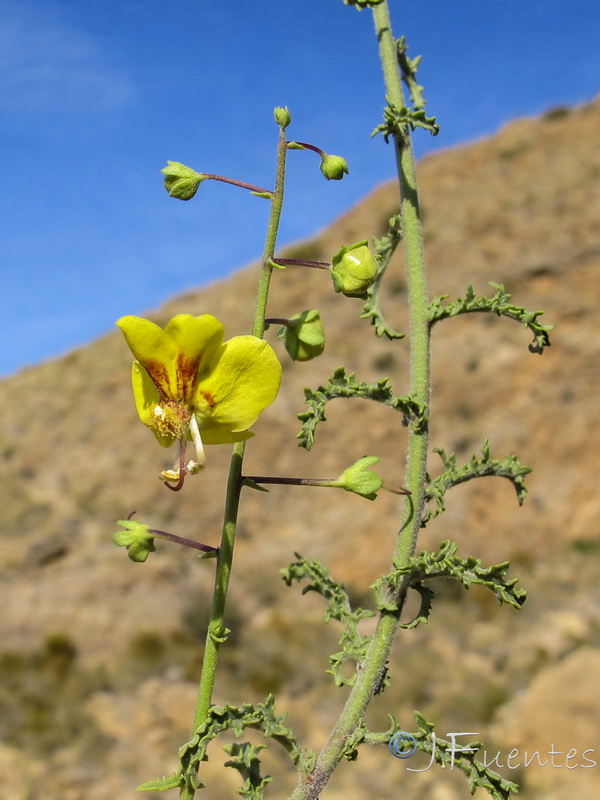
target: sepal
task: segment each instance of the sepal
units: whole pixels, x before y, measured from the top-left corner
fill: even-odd
[[[311,360],[322,354],[325,346],[325,338],[322,321],[318,310],[313,309],[304,311],[291,317],[286,326],[281,329],[278,335],[283,341],[287,352],[293,360],[302,362]]]
[[[369,467],[379,462],[380,458],[365,456],[357,461],[350,467],[343,472],[335,482],[334,485],[347,491],[355,493],[369,500],[376,500],[378,490],[383,486],[383,479],[376,473],[368,470]]]
[[[165,188],[171,197],[186,201],[191,199],[195,194],[202,180],[204,180],[205,176],[186,166],[179,162],[168,161],[168,166],[160,171],[165,175],[164,182]]]
[[[287,107],[276,107],[274,110],[274,117],[277,124],[283,129],[287,128],[291,122],[291,115]]]
[[[155,552],[154,535],[150,532],[149,525],[129,519],[127,520],[120,520],[116,522],[125,529],[114,533],[113,540],[118,546],[123,546],[127,548],[129,558],[135,562],[142,563],[146,561],[150,552]]]
[[[330,271],[334,284],[335,292],[341,292],[347,296],[366,298],[367,290],[376,279],[378,271],[377,260],[367,245],[367,241],[365,240],[349,246],[344,246],[333,256]]]
[[[342,180],[345,174],[349,174],[349,170],[347,162],[343,157],[324,153],[323,152],[320,167],[322,173],[327,180]]]

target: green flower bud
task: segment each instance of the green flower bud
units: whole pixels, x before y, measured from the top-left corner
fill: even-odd
[[[174,197],[181,200],[189,200],[194,196],[201,182],[204,178],[204,175],[178,162],[168,161],[168,166],[160,171],[165,175],[164,181],[164,185],[170,196]]]
[[[348,247],[344,246],[333,256],[330,272],[334,282],[334,288],[336,292],[341,292],[350,297],[365,297],[367,290],[377,276],[378,266],[376,258],[369,249],[365,240]]]
[[[322,160],[320,166],[322,174],[329,180],[341,180],[344,176],[344,174],[349,174],[349,169],[346,161],[343,157],[332,155],[324,154],[322,156]]]
[[[274,114],[275,120],[280,127],[284,129],[291,123],[291,115],[287,107],[276,107],[274,110]]]
[[[116,522],[125,529],[117,532],[113,535],[113,540],[116,544],[127,548],[129,558],[136,562],[145,562],[148,557],[149,553],[155,551],[154,541],[154,537],[151,533],[148,525],[129,519]]]
[[[357,461],[350,467],[344,471],[334,483],[335,486],[357,494],[370,500],[376,499],[377,492],[383,485],[383,481],[377,473],[367,471],[367,468],[378,462],[380,458],[365,456]]]
[[[295,315],[290,319],[285,327],[280,330],[279,337],[283,339],[286,350],[294,361],[308,361],[318,356],[324,351],[325,339],[322,322],[318,310],[308,310]]]

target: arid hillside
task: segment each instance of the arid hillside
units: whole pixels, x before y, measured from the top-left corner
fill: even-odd
[[[368,722],[383,731],[391,712],[413,731],[412,711],[418,707],[440,731],[474,731],[490,755],[500,751],[501,774],[520,782],[525,800],[593,800],[600,792],[600,733],[600,497],[598,485],[600,366],[600,101],[576,109],[555,109],[541,118],[517,120],[490,138],[435,154],[419,163],[430,295],[463,296],[470,282],[478,293],[494,293],[488,282],[503,283],[517,305],[546,312],[541,321],[554,324],[552,347],[541,356],[528,352],[531,334],[513,321],[475,313],[441,323],[433,331],[432,444],[466,463],[488,437],[495,458],[515,453],[533,469],[522,508],[507,480],[485,479],[452,489],[445,512],[422,531],[421,548],[434,549],[447,537],[488,565],[510,559],[511,573],[529,593],[523,610],[498,605],[489,592],[441,584],[429,624],[402,632],[390,664],[392,686],[379,698]],[[1,381],[0,471],[2,632],[0,647],[0,748],[4,795],[12,800],[127,800],[139,782],[171,773],[191,725],[213,566],[164,541],[144,565],[134,564],[111,540],[117,521],[132,512],[156,528],[218,544],[230,447],[208,447],[208,467],[176,494],[164,489],[156,475],[172,461],[135,415],[130,385],[131,356],[118,330],[89,346]],[[336,622],[324,626],[320,598],[283,585],[278,572],[299,553],[324,562],[360,604],[371,605],[369,585],[388,567],[402,499],[384,492],[373,502],[336,490],[276,486],[267,494],[247,490],[243,496],[228,623],[233,635],[224,648],[216,702],[259,701],[272,691],[305,747],[322,745],[345,697],[326,673],[329,654],[338,651]],[[368,320],[360,320],[361,301],[336,295],[326,272],[291,267],[274,275],[269,314],[281,318],[309,308],[320,308],[328,341],[322,358],[303,364],[292,364],[272,328],[268,335],[284,366],[281,394],[254,427],[256,435],[247,448],[246,474],[334,477],[364,454],[380,456],[379,472],[392,487],[403,482],[405,431],[393,409],[356,399],[332,402],[311,453],[296,446],[304,386],[318,387],[342,364],[366,382],[389,376],[397,395],[408,391],[407,340],[377,340]],[[458,799],[470,797],[464,777],[437,769],[412,774],[383,747],[368,749],[355,764],[343,764],[327,795],[335,800]],[[149,315],[162,324],[177,312],[210,313],[224,321],[227,337],[249,331],[256,280],[254,265],[223,281],[170,301]],[[393,183],[380,186],[333,225],[280,255],[327,260],[342,245],[382,234],[399,201]],[[383,309],[396,328],[407,329],[406,292],[399,255],[388,273]],[[209,763],[207,797],[233,798],[239,780],[216,745],[211,757],[221,771],[215,779]],[[291,784],[284,760],[276,751],[265,762],[277,779],[266,796],[283,799]],[[555,765],[523,764],[523,753],[576,750],[576,755]],[[430,474],[441,471],[439,456],[431,452]],[[507,767],[507,754],[520,753],[516,770]]]

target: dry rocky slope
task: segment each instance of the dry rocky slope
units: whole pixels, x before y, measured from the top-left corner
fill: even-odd
[[[552,347],[542,357],[528,353],[529,333],[515,322],[477,315],[446,321],[433,330],[432,444],[466,461],[488,436],[495,457],[515,453],[535,470],[528,479],[529,497],[520,509],[506,480],[481,480],[451,491],[446,513],[424,529],[420,547],[433,549],[446,537],[488,564],[510,559],[512,573],[530,592],[523,611],[498,606],[491,594],[442,584],[430,623],[403,634],[391,662],[392,685],[370,715],[372,728],[386,729],[388,711],[411,730],[414,707],[437,721],[437,732],[476,730],[489,753],[519,751],[502,774],[521,781],[524,798],[598,797],[600,750],[598,540],[600,497],[597,490],[598,448],[600,253],[600,101],[582,107],[513,122],[493,137],[427,157],[419,165],[431,295],[463,295],[468,283],[490,294],[489,281],[503,282],[517,304],[547,311],[542,321],[556,324]],[[134,564],[110,540],[116,521],[134,510],[151,525],[212,543],[218,542],[229,448],[209,448],[207,470],[173,495],[156,478],[170,457],[136,419],[129,384],[130,354],[116,332],[60,359],[28,369],[2,382],[0,577],[3,609],[0,648],[0,751],[5,797],[15,800],[111,800],[132,797],[135,784],[175,769],[177,746],[186,740],[194,703],[201,624],[195,619],[206,610],[213,566],[163,542],[145,565]],[[277,572],[298,552],[325,562],[359,602],[369,603],[369,586],[387,567],[401,502],[390,493],[373,502],[332,491],[274,487],[269,494],[244,492],[229,617],[233,637],[223,651],[223,670],[216,688],[217,702],[260,700],[273,690],[305,745],[317,747],[334,721],[344,695],[325,673],[339,631],[323,625],[320,598],[283,586]],[[408,390],[407,344],[377,340],[367,321],[358,319],[362,303],[334,295],[326,273],[290,268],[275,275],[269,314],[284,317],[308,307],[320,307],[329,338],[325,355],[312,363],[293,365],[278,346],[285,369],[281,394],[257,425],[248,449],[246,473],[333,476],[364,454],[378,455],[386,482],[401,482],[406,434],[393,410],[356,400],[333,402],[310,454],[295,446],[305,386],[317,387],[342,363],[365,381],[389,375],[397,394]],[[369,748],[355,764],[343,765],[329,790],[333,798],[467,798],[465,778],[437,769],[411,774],[383,748]],[[151,315],[161,324],[177,312],[213,313],[225,323],[227,336],[248,331],[256,278],[253,266],[224,281],[171,301]],[[342,244],[381,234],[398,201],[391,183],[380,187],[333,225],[285,254],[327,259]],[[389,279],[384,308],[396,327],[406,327],[404,282],[399,258]],[[209,768],[209,797],[232,797],[238,782],[232,769],[217,779]],[[567,768],[564,755],[554,757],[555,765],[522,767],[525,751],[546,753],[575,750]],[[269,796],[283,797],[292,780],[276,750],[266,768],[284,781]],[[431,472],[438,471],[438,457],[432,453]]]

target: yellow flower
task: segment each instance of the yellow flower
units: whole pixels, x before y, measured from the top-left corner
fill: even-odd
[[[186,472],[195,473],[205,466],[204,444],[232,443],[250,438],[253,434],[248,430],[264,409],[274,401],[280,385],[281,366],[269,343],[254,336],[237,336],[223,343],[224,326],[212,315],[193,316],[188,314],[178,314],[169,321],[164,330],[150,320],[134,316],[124,316],[117,322],[136,360],[133,364],[132,383],[137,412],[141,421],[150,428],[161,445],[167,447],[179,440],[180,446],[179,456],[174,468],[160,473],[163,480],[177,482],[171,489],[180,489]],[[185,463],[185,450],[187,440],[192,440],[195,450],[195,459]]]

